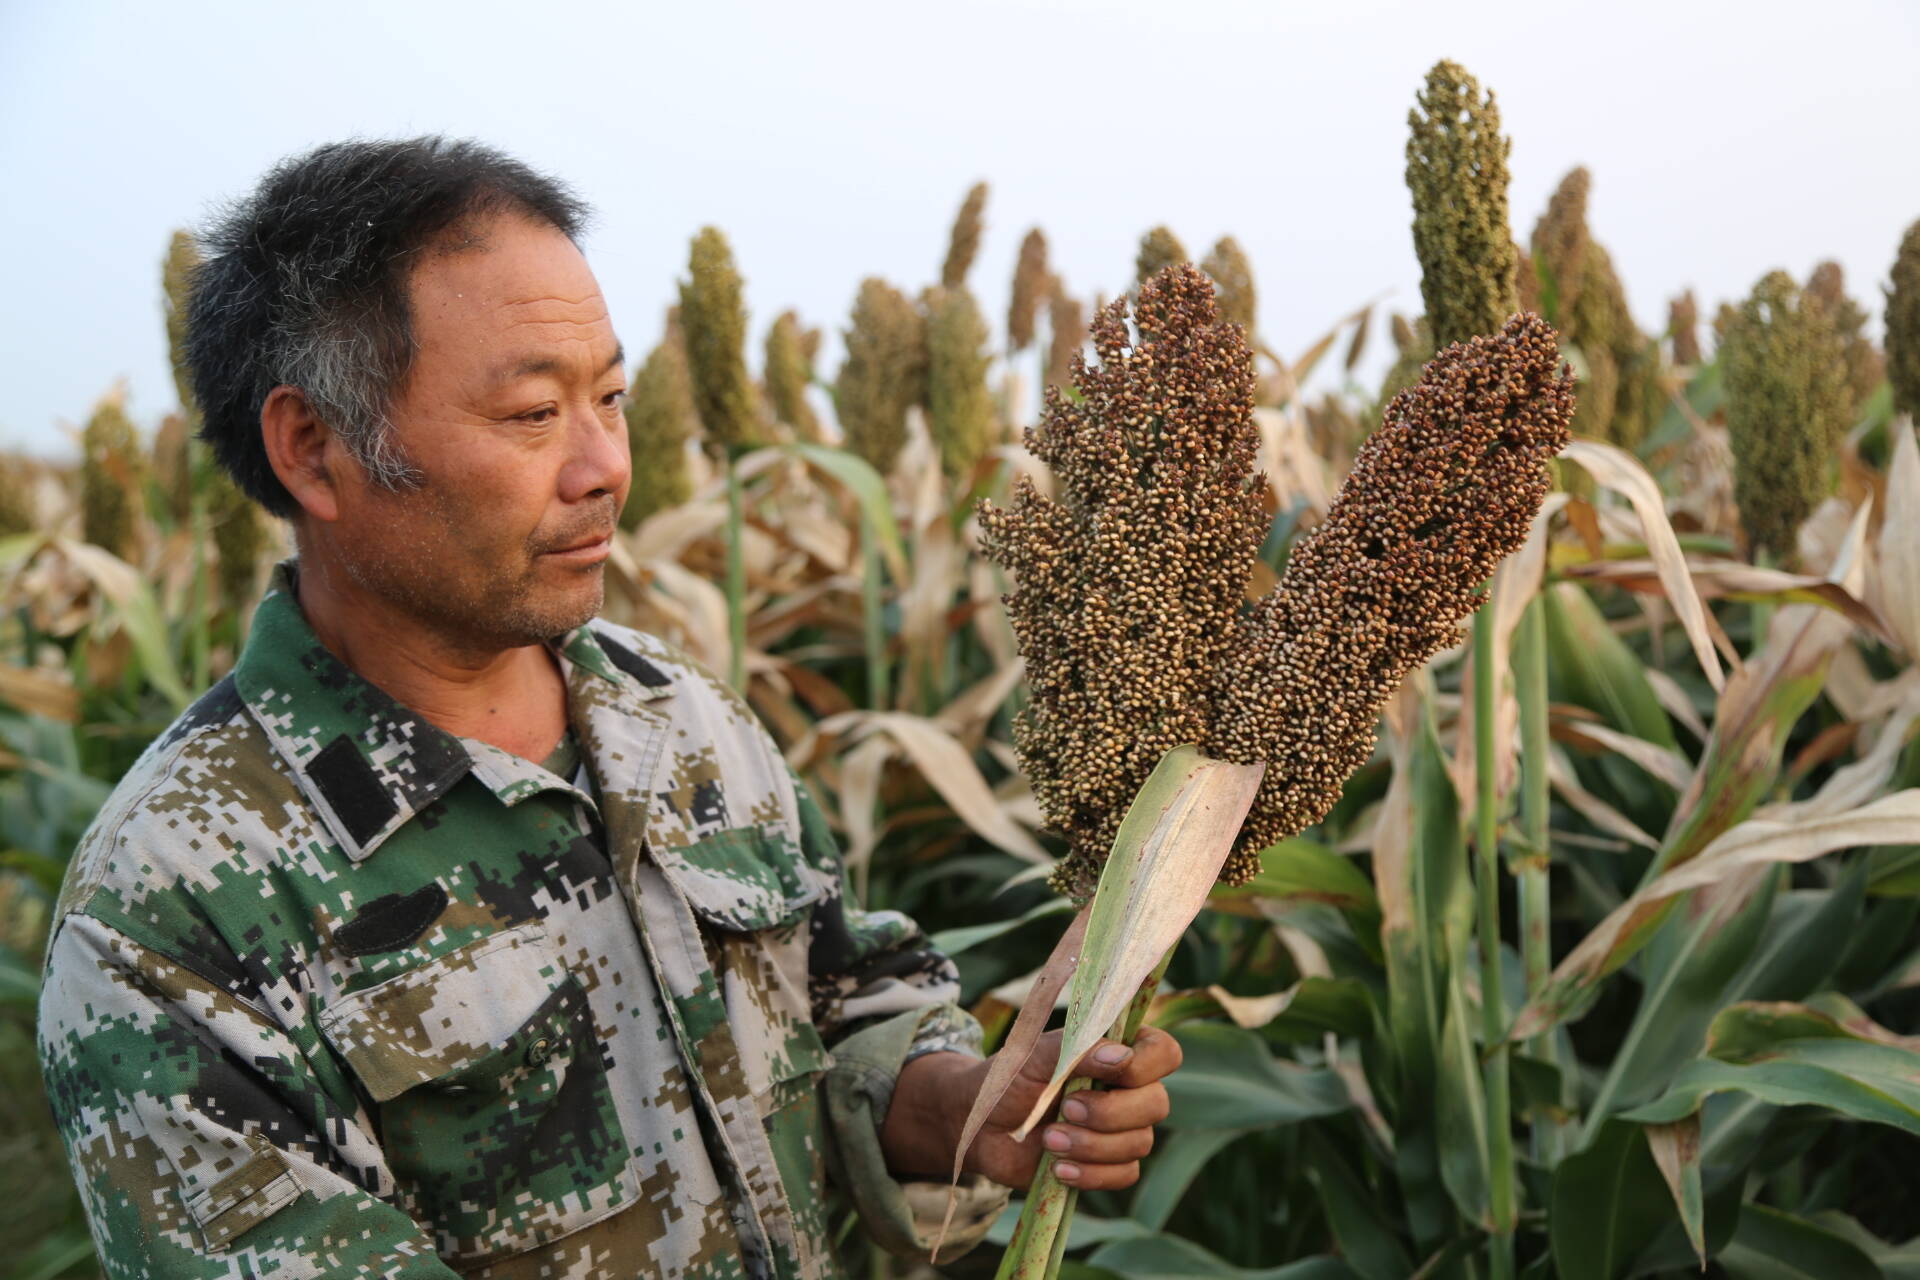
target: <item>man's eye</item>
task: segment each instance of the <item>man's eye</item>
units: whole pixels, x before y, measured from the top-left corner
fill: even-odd
[[[518,416],[521,420],[538,425],[542,424],[552,417],[556,411],[552,408],[543,406]]]
[[[623,406],[629,396],[626,390],[620,389],[608,393],[602,397],[602,404],[609,408]]]

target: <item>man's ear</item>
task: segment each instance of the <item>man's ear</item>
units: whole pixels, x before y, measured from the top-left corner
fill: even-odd
[[[306,516],[326,523],[340,518],[340,496],[328,456],[337,445],[329,427],[322,421],[301,389],[284,383],[271,390],[261,408],[261,429],[267,456],[274,473]]]

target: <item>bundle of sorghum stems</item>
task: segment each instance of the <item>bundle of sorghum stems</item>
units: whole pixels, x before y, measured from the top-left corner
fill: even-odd
[[[1045,815],[1069,846],[1053,884],[1076,899],[1090,895],[1126,807],[1163,753],[1182,743],[1235,763],[1269,762],[1265,780],[1221,878],[1242,884],[1257,872],[1261,850],[1322,820],[1372,750],[1380,709],[1409,673],[1455,642],[1497,562],[1519,547],[1551,484],[1546,462],[1566,443],[1574,397],[1552,330],[1536,316],[1514,316],[1498,333],[1446,347],[1389,405],[1320,526],[1300,540],[1276,589],[1249,606],[1246,592],[1269,519],[1255,475],[1252,359],[1243,329],[1219,322],[1208,278],[1184,264],[1165,269],[1141,289],[1130,324],[1124,300],[1105,308],[1091,331],[1098,365],[1075,365],[1076,400],[1051,389],[1043,422],[1028,432],[1028,446],[1057,473],[1060,497],[1048,499],[1023,480],[1008,507],[982,510],[988,554],[1015,575],[1006,603],[1026,663],[1031,699],[1015,724],[1016,745]]]

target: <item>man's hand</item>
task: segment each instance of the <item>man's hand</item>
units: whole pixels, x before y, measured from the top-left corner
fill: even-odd
[[[980,1173],[996,1183],[1023,1189],[1029,1185],[1044,1150],[1056,1155],[1055,1175],[1069,1185],[1084,1189],[1121,1189],[1139,1180],[1139,1162],[1153,1147],[1153,1126],[1168,1117],[1168,1096],[1161,1080],[1180,1065],[1182,1052],[1173,1036],[1152,1027],[1142,1029],[1133,1048],[1102,1040],[1082,1057],[1075,1072],[1107,1087],[1067,1095],[1053,1121],[1039,1127],[1022,1143],[1011,1135],[1039,1098],[1059,1058],[1061,1032],[1047,1032],[988,1117],[964,1161],[963,1172]],[[901,1073],[882,1133],[882,1144],[895,1171],[949,1175],[961,1128],[986,1075],[988,1062],[953,1054],[930,1054],[914,1060]]]

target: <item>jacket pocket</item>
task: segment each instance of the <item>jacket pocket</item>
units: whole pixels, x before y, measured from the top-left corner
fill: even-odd
[[[608,1079],[605,1058],[582,985],[556,954],[540,922],[490,936],[338,1002],[320,1015],[320,1027],[373,1100],[381,1138],[403,1208],[434,1229],[440,1254],[463,1263],[506,1257],[568,1234],[632,1201],[636,1182]]]

